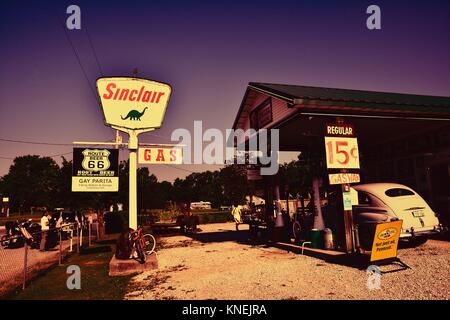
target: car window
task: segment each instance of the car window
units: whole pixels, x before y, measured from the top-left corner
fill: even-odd
[[[359,205],[369,205],[371,204],[371,200],[367,193],[362,192],[358,192],[358,201]]]
[[[407,196],[414,195],[414,192],[411,191],[407,189],[401,188],[392,188],[385,191],[385,194],[390,197],[394,197]]]

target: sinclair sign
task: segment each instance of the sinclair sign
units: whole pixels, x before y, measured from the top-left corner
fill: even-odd
[[[104,114],[105,124],[122,131],[135,130],[146,131],[146,129],[152,129],[161,127],[162,123],[171,93],[171,89],[170,85],[164,83],[137,78],[115,77],[98,78],[96,83]]]

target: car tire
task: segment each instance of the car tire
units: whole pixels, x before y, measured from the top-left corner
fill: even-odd
[[[292,233],[295,240],[295,243],[299,243],[300,241],[302,229],[302,227],[299,221],[295,221],[292,225]]]
[[[426,237],[414,237],[410,239],[409,240],[409,244],[410,242],[411,246],[416,247],[420,246],[424,244],[428,241],[428,238]]]

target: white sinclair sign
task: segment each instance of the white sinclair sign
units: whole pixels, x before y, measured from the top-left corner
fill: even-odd
[[[123,131],[132,130],[141,130],[159,128],[162,124],[171,93],[171,89],[170,85],[164,83],[148,80],[136,78],[115,77],[97,78],[97,89],[101,102],[106,124]]]

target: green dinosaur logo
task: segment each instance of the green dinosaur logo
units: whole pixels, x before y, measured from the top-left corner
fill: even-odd
[[[149,107],[145,107],[143,111],[142,112],[136,111],[138,110],[133,110],[129,111],[129,112],[126,117],[121,117],[122,120],[130,119],[131,120],[136,120],[140,121],[140,119],[144,114],[147,108]]]

